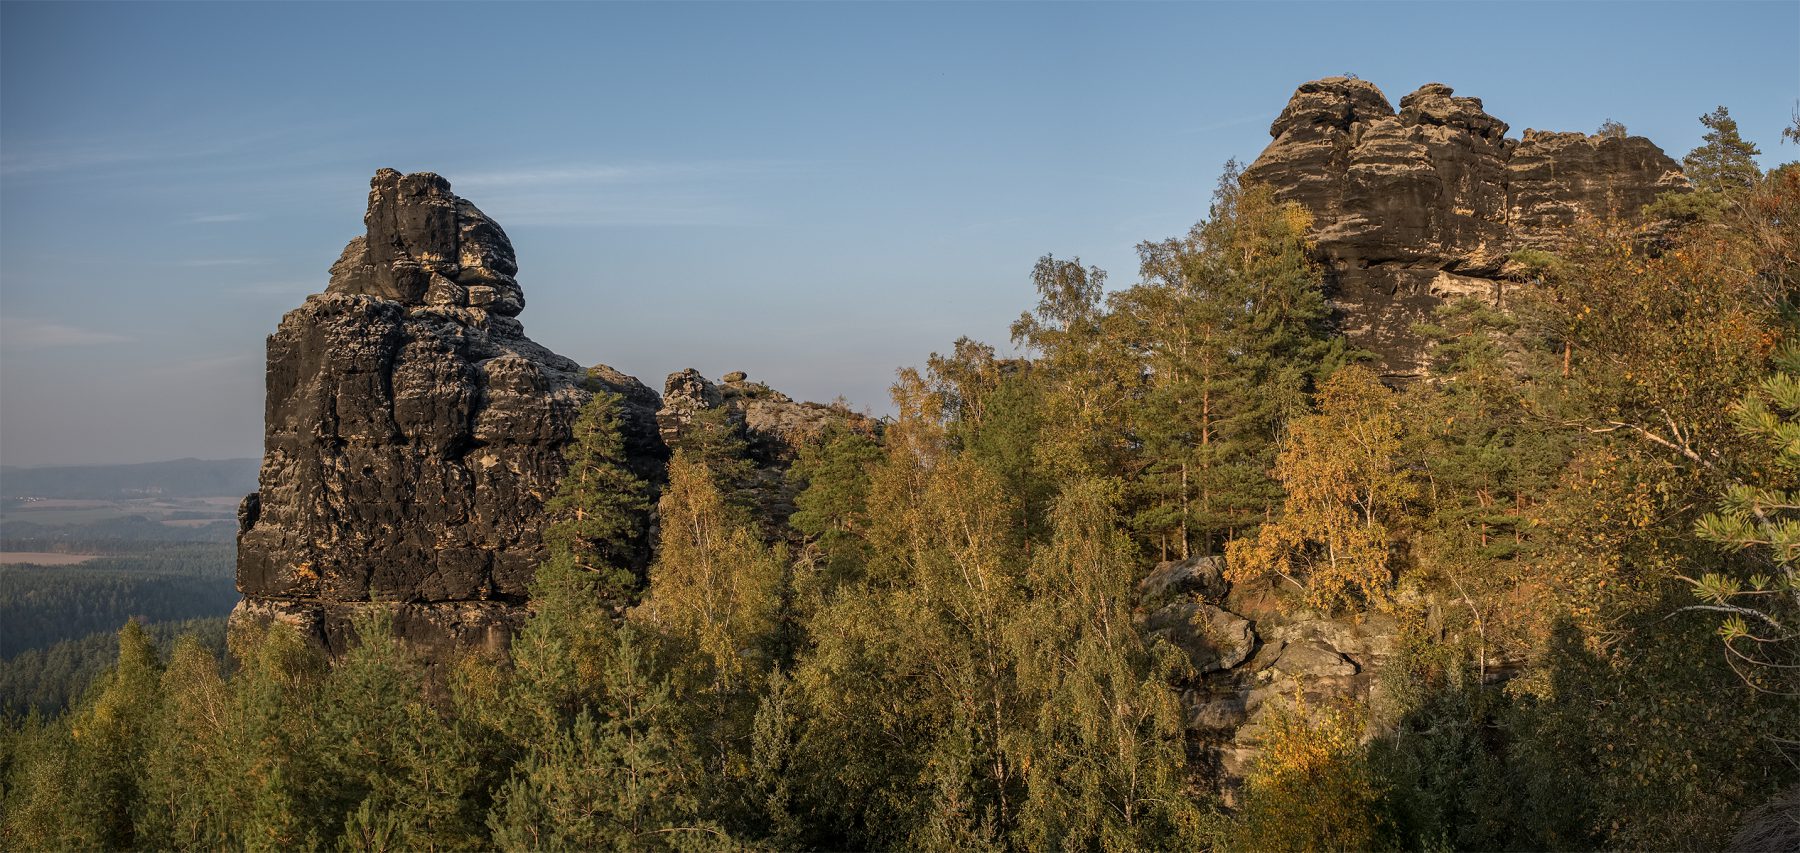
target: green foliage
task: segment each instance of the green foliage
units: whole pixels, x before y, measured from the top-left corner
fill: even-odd
[[[1301,702],[1271,714],[1266,724],[1262,756],[1246,782],[1234,845],[1247,849],[1313,851],[1372,849],[1379,830],[1377,793],[1358,742],[1365,720],[1355,707],[1310,707]]]
[[[552,521],[542,534],[552,561],[563,562],[598,575],[614,597],[627,600],[640,584],[632,570],[642,571],[640,554],[647,552],[649,485],[630,470],[619,423],[620,397],[600,392],[587,404],[572,428],[573,439],[563,451],[567,468],[556,493],[544,506]]]
[[[804,444],[788,474],[790,482],[800,486],[789,522],[797,532],[809,537],[818,550],[817,592],[824,593],[859,577],[868,558],[865,535],[868,525],[867,508],[871,468],[883,457],[878,442],[865,434],[834,427],[817,441]]]
[[[1014,841],[1019,846],[1036,849],[1058,846],[1105,850],[1134,850],[1158,846],[1192,847],[1200,841],[1203,813],[1188,791],[1189,776],[1183,740],[1183,715],[1176,695],[1168,686],[1178,672],[1177,656],[1166,646],[1150,648],[1131,621],[1132,591],[1136,577],[1135,549],[1120,528],[1118,483],[1089,480],[1066,487],[1052,514],[1053,532],[1049,545],[1034,556],[1027,582],[1031,595],[1009,630],[1019,657],[1016,690],[1032,701],[1030,734],[1022,736],[1026,795]]]
[[[1277,462],[1276,474],[1287,494],[1282,516],[1260,527],[1255,537],[1235,540],[1228,551],[1227,576],[1236,583],[1274,574],[1299,588],[1308,606],[1326,610],[1359,602],[1385,607],[1395,572],[1396,535],[1417,487],[1400,467],[1401,429],[1397,397],[1364,367],[1352,366],[1336,372],[1320,389],[1320,412],[1295,421]]]
[[[1721,106],[1699,119],[1708,130],[1703,136],[1703,144],[1689,152],[1683,159],[1683,169],[1693,188],[1692,192],[1673,191],[1661,194],[1644,211],[1650,216],[1688,222],[1717,222],[1748,192],[1755,189],[1763,174],[1754,157],[1762,152],[1757,146],[1741,137],[1737,124],[1725,107]]]
[[[1130,430],[1142,447],[1134,467],[1135,525],[1163,557],[1188,555],[1193,547],[1210,553],[1254,526],[1280,491],[1268,476],[1277,438],[1288,420],[1304,410],[1312,381],[1337,364],[1341,351],[1324,328],[1329,312],[1320,286],[1321,270],[1310,260],[1310,217],[1298,205],[1278,203],[1268,188],[1238,185],[1235,169],[1228,164],[1208,220],[1194,226],[1186,237],[1139,245],[1144,282],[1114,297],[1109,329],[1116,344],[1131,354],[1145,387],[1130,408]]]
[[[1398,390],[1384,385],[1332,337],[1305,213],[1228,174],[1209,218],[1183,237],[1142,246],[1142,282],[1108,296],[1101,271],[1046,256],[1032,272],[1040,303],[1013,328],[1031,358],[1009,359],[966,337],[894,383],[895,415],[874,435],[835,429],[802,446],[788,474],[794,509],[787,521],[730,410],[702,411],[682,434],[651,524],[650,487],[627,467],[615,398],[597,397],[577,425],[526,617],[507,649],[423,662],[372,617],[332,660],[289,626],[240,620],[226,662],[197,638],[164,645],[128,625],[107,668],[64,714],[10,719],[0,731],[0,845],[12,849],[714,849],[1699,849],[1720,847],[1743,812],[1800,779],[1791,752],[1800,717],[1793,651],[1800,374],[1791,309],[1800,262],[1800,172],[1783,169],[1725,197],[1717,223],[1657,229],[1654,246],[1600,226],[1572,229],[1556,250],[1514,252],[1496,301],[1445,304],[1424,327],[1430,373]],[[1223,550],[1236,588],[1219,604],[1257,620],[1259,663],[1201,675],[1172,643],[1144,636],[1136,589],[1151,559]],[[1357,675],[1290,681],[1283,644],[1314,630],[1358,636]],[[1237,693],[1249,718],[1228,747],[1214,742],[1196,702]],[[1260,751],[1241,787],[1218,773],[1249,744]],[[1739,151],[1721,112],[1708,144]],[[1267,592],[1285,574],[1304,600]]]
[[[1773,356],[1773,371],[1753,387],[1731,411],[1737,432],[1753,450],[1742,474],[1729,480],[1716,510],[1695,521],[1696,536],[1744,557],[1726,572],[1707,572],[1692,584],[1701,609],[1726,614],[1719,628],[1729,654],[1746,665],[1784,670],[1800,664],[1800,630],[1792,626],[1800,614],[1800,486],[1800,403],[1800,344],[1790,338]],[[1800,688],[1800,678],[1781,679]]]
[[[1757,146],[1741,137],[1737,124],[1723,105],[1698,120],[1709,130],[1703,136],[1703,144],[1687,154],[1683,160],[1684,171],[1699,192],[1733,194],[1751,189],[1762,175],[1753,157],[1762,153]]]
[[[143,553],[98,558],[76,565],[43,566],[26,564],[0,565],[0,649],[0,658],[10,658],[30,650],[102,632],[110,633],[130,618],[159,622],[225,616],[238,599],[233,580],[233,554],[229,547],[138,543]]]
[[[117,632],[110,630],[93,634],[74,640],[65,640],[45,648],[26,651],[0,663],[0,715],[11,713],[21,714],[33,710],[52,715],[60,713],[76,702],[94,679],[117,662],[118,647]],[[192,635],[216,656],[223,653],[225,642],[225,620],[222,616],[203,619],[149,623],[142,627],[164,655],[175,645],[178,637]]]
[[[690,818],[698,809],[689,791],[691,769],[670,737],[676,707],[668,684],[654,677],[647,657],[628,628],[603,648],[592,696],[572,716],[535,738],[495,797],[495,806],[487,820],[494,846],[509,850],[532,849],[635,850],[696,847],[698,841],[716,841],[725,838],[717,828]]]

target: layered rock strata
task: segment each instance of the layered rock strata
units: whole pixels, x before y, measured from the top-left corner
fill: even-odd
[[[389,612],[400,635],[424,651],[501,645],[522,616],[528,585],[543,554],[544,503],[555,491],[572,422],[595,391],[619,393],[625,401],[624,426],[633,465],[645,476],[658,477],[666,451],[655,424],[661,398],[637,381],[603,366],[590,371],[530,340],[516,317],[524,307],[513,249],[502,228],[435,174],[380,170],[371,181],[364,235],[351,241],[331,270],[329,286],[285,316],[267,344],[266,446],[258,491],[246,498],[240,514],[238,585],[245,598],[234,618],[287,620],[335,651],[348,642],[352,617],[373,608]]]
[[[1466,296],[1503,301],[1509,255],[1520,248],[1554,248],[1567,227],[1582,218],[1632,221],[1658,193],[1687,188],[1677,164],[1647,138],[1526,131],[1521,139],[1507,137],[1508,125],[1485,111],[1479,98],[1457,97],[1449,86],[1431,82],[1400,100],[1398,113],[1373,83],[1336,76],[1301,85],[1269,130],[1273,141],[1244,173],[1245,179],[1270,186],[1279,198],[1299,203],[1312,213],[1319,255],[1328,267],[1330,291],[1342,328],[1353,343],[1375,353],[1391,375],[1415,375],[1423,371],[1424,347],[1412,328],[1446,300]]]

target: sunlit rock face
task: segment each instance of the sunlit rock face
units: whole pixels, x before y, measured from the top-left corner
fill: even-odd
[[[530,584],[544,556],[545,505],[565,471],[563,453],[580,410],[597,392],[617,395],[628,466],[653,486],[664,481],[670,450],[702,409],[724,407],[754,469],[757,497],[773,530],[791,513],[795,486],[784,476],[801,443],[817,439],[835,422],[873,433],[875,422],[837,407],[797,402],[736,372],[717,385],[691,370],[670,377],[667,397],[605,364],[586,369],[530,340],[517,318],[525,304],[514,251],[503,229],[436,174],[380,170],[371,181],[364,235],[352,239],[332,268],[328,288],[286,315],[268,342],[265,452],[258,490],[240,508],[238,586],[244,597],[233,623],[285,621],[335,653],[352,643],[357,615],[382,610],[407,645],[437,661],[468,648],[501,650],[525,616]],[[631,569],[643,574],[652,560],[654,512],[646,511],[627,550]]]
[[[268,343],[265,453],[258,492],[247,498],[240,516],[238,585],[245,598],[235,618],[287,620],[335,651],[345,647],[354,614],[374,607],[391,612],[397,632],[426,652],[501,645],[517,622],[543,548],[544,507],[564,469],[562,454],[578,412],[597,390],[621,395],[627,444],[635,468],[649,478],[660,476],[666,452],[655,421],[661,398],[636,380],[603,366],[589,370],[531,341],[516,318],[524,306],[513,249],[502,228],[433,173],[403,174],[384,168],[371,180],[365,234],[352,240],[332,269],[329,286],[284,317]],[[648,563],[648,536],[638,561]]]
[[[1507,285],[1501,277],[1509,254],[1523,247],[1554,247],[1564,229],[1582,217],[1631,221],[1660,192],[1687,187],[1676,163],[1647,138],[1526,131],[1522,139],[1508,138],[1508,124],[1486,113],[1479,98],[1457,97],[1449,86],[1431,82],[1400,100],[1398,113],[1376,86],[1358,79],[1335,77],[1302,84],[1270,129],[1273,141],[1244,173],[1246,179],[1270,186],[1281,199],[1297,202],[1313,213],[1318,250],[1330,273],[1330,292],[1342,327],[1353,343],[1374,352],[1390,375],[1417,375],[1423,371],[1424,347],[1412,328],[1446,299],[1467,296],[1503,301]]]

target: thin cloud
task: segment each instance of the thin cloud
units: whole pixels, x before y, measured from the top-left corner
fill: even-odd
[[[262,282],[230,287],[227,292],[241,296],[254,297],[281,296],[303,296],[323,290],[325,280],[322,276],[319,281],[284,281]]]
[[[224,213],[222,214],[205,214],[193,216],[186,220],[188,224],[203,224],[226,223],[246,221],[255,218],[249,213]]]
[[[450,176],[455,190],[475,196],[483,209],[508,225],[608,227],[631,226],[721,226],[750,224],[759,220],[740,199],[747,195],[746,184],[802,169],[802,164],[784,161],[701,161],[682,163],[604,163],[584,162],[536,165],[482,172],[458,173]]]
[[[123,139],[111,136],[101,140],[47,139],[7,139],[7,152],[0,154],[0,176],[20,178],[74,172],[95,176],[112,174],[115,167],[130,166],[141,168],[148,165],[203,164],[210,168],[218,168],[220,158],[257,151],[270,142],[291,136],[293,131],[267,128],[234,136],[225,136],[197,127],[185,127]]]
[[[169,377],[221,373],[237,373],[247,369],[251,363],[260,361],[261,354],[242,352],[236,353],[185,359],[166,364],[151,367],[149,372],[154,375]]]
[[[0,319],[0,344],[9,349],[26,350],[120,344],[133,342],[135,338],[110,332],[47,321],[16,318]]]
[[[182,262],[182,266],[199,268],[233,266],[246,266],[266,263],[265,259],[255,258],[209,258],[205,259],[194,259]]]

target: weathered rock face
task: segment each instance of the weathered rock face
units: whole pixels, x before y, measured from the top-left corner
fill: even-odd
[[[1509,254],[1523,247],[1554,247],[1563,229],[1583,216],[1630,220],[1660,192],[1687,187],[1676,163],[1646,138],[1526,131],[1522,140],[1507,138],[1508,124],[1486,113],[1479,98],[1456,97],[1450,87],[1432,82],[1401,99],[1397,114],[1380,90],[1366,81],[1337,77],[1302,84],[1271,127],[1272,143],[1245,172],[1245,179],[1269,185],[1281,199],[1299,203],[1312,213],[1319,251],[1331,274],[1331,293],[1344,330],[1353,343],[1377,353],[1391,374],[1414,375],[1423,370],[1423,346],[1411,329],[1446,299],[1464,296],[1501,300],[1507,285],[1501,276]]]
[[[288,314],[268,341],[266,445],[258,492],[246,499],[240,517],[238,585],[245,598],[236,618],[289,620],[334,650],[344,647],[351,615],[377,606],[394,614],[396,630],[423,650],[501,644],[517,620],[542,550],[543,505],[563,472],[562,451],[576,415],[596,390],[622,395],[627,446],[641,475],[659,477],[666,452],[655,426],[661,399],[638,381],[603,366],[589,371],[529,340],[515,317],[524,305],[513,250],[503,230],[435,174],[383,170],[371,181],[365,236],[353,239],[332,269],[329,288]]]
[[[525,306],[514,251],[503,229],[436,175],[382,170],[371,180],[365,234],[352,240],[332,268],[329,286],[284,317],[268,344],[265,453],[258,490],[240,508],[237,623],[283,621],[336,653],[352,643],[357,615],[384,610],[401,638],[431,659],[472,648],[502,649],[526,614],[528,587],[543,556],[544,507],[564,472],[563,451],[580,410],[597,392],[618,395],[629,467],[654,485],[665,480],[669,449],[701,410],[723,407],[744,437],[773,521],[791,511],[792,486],[783,475],[800,445],[839,421],[873,431],[873,422],[839,408],[798,402],[736,372],[718,386],[691,370],[670,377],[665,398],[635,379],[603,364],[585,369],[529,340],[516,317]],[[651,563],[653,518],[646,512],[629,561],[640,572]]]

